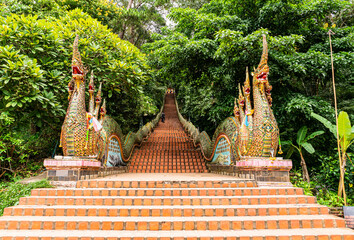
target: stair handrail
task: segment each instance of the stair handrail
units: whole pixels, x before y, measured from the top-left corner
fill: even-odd
[[[215,144],[212,144],[213,142],[206,131],[204,131],[200,133],[199,128],[195,127],[193,123],[185,119],[179,110],[179,106],[176,97],[174,97],[174,99],[176,106],[178,117],[184,128],[192,139],[193,141],[194,146],[196,147],[200,146],[201,148],[202,153],[205,160],[210,162],[212,159],[214,151],[213,146]]]

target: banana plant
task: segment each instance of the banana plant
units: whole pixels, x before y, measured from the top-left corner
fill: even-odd
[[[282,144],[289,145],[291,145],[287,154],[286,158],[290,158],[295,149],[297,150],[300,156],[301,160],[302,174],[304,181],[310,182],[310,179],[309,174],[307,168],[306,162],[303,155],[303,151],[301,150],[305,149],[308,153],[312,154],[316,151],[315,150],[312,145],[309,141],[319,135],[323,134],[325,132],[323,131],[318,131],[314,132],[307,136],[306,137],[308,129],[306,126],[304,126],[300,128],[301,129],[297,132],[297,136],[296,143],[295,145],[292,141],[283,141]]]
[[[339,143],[339,157],[340,173],[340,177],[338,191],[338,196],[343,198],[346,206],[346,195],[344,182],[345,170],[347,159],[347,151],[350,146],[354,141],[354,126],[351,126],[351,122],[347,113],[341,110],[338,117],[338,135],[337,132],[337,125],[333,124],[328,120],[321,116],[315,113],[311,113],[311,116],[319,121],[332,132],[335,137]]]

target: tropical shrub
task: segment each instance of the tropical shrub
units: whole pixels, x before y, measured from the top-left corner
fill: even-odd
[[[347,151],[354,141],[354,126],[352,127],[349,117],[347,113],[343,111],[341,111],[338,116],[337,125],[332,124],[331,122],[317,114],[313,113],[312,112],[311,116],[320,121],[326,127],[327,127],[337,140],[338,142],[338,146],[337,150],[339,155],[340,177],[339,185],[338,190],[338,196],[341,197],[343,196],[345,202],[346,202],[345,177],[346,168],[347,164],[347,160],[348,156]]]
[[[284,142],[282,144],[286,143],[291,145],[286,158],[290,158],[294,150],[296,149],[300,155],[301,161],[302,174],[304,178],[304,181],[310,182],[310,177],[308,171],[306,162],[304,158],[302,149],[305,149],[308,153],[312,154],[316,152],[312,145],[309,141],[318,136],[324,133],[324,131],[318,131],[314,132],[307,136],[307,132],[308,128],[305,126],[301,127],[297,133],[296,145],[292,141]]]
[[[42,180],[40,181],[24,184],[23,184],[17,181],[18,182],[4,183],[0,183],[0,216],[2,216],[4,211],[4,208],[12,206],[18,205],[19,201],[21,197],[29,196],[31,192],[32,189],[41,188],[50,188],[52,187],[48,181],[46,180]]]
[[[319,204],[325,205],[329,207],[340,207],[344,205],[344,199],[340,197],[336,194],[336,190],[324,184],[324,179],[319,178],[315,177],[309,182],[305,181],[302,175],[301,170],[293,169],[291,172],[290,180],[294,187],[299,187],[304,189],[304,194],[307,195],[316,197]],[[354,203],[354,200],[351,196],[348,200],[348,204],[350,205]]]

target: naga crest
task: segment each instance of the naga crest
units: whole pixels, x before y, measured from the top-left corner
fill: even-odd
[[[79,37],[80,36],[76,35],[73,45],[73,49],[72,66],[72,75],[74,79],[78,78],[82,79],[86,74],[81,58],[80,51],[79,53],[78,46]]]
[[[77,34],[76,36],[73,45],[72,72],[72,78],[68,85],[69,97],[69,104],[66,116],[62,127],[61,138],[61,145],[63,148],[63,152],[65,156],[85,156],[87,153],[85,146],[86,146],[85,135],[87,128],[86,119],[85,96],[85,79],[86,71],[81,60],[81,57],[78,48],[79,38]]]
[[[250,96],[251,92],[250,80],[249,79],[248,66],[246,69],[246,78],[243,88],[243,92],[245,97],[248,98]]]
[[[263,50],[261,60],[257,68],[254,72],[254,84],[259,85],[261,92],[264,93],[264,89],[268,90],[270,87],[268,80],[269,68],[269,67],[267,63],[268,59],[268,48],[267,44],[266,37],[267,36],[263,35]]]
[[[245,99],[243,95],[242,94],[241,88],[239,84],[239,92],[238,103],[241,109],[243,109],[243,108],[245,104]]]
[[[237,105],[237,100],[235,97],[234,106],[234,114],[235,118],[239,119],[240,115],[240,111],[238,106]]]
[[[76,35],[73,45],[73,49],[72,66],[72,77],[75,82],[77,86],[77,88],[79,88],[81,83],[84,81],[86,74],[87,71],[84,66],[82,62],[80,53],[78,49],[78,45],[79,37],[80,36]]]

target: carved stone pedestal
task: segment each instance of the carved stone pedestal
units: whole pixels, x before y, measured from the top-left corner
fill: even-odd
[[[81,157],[55,156],[55,158],[47,159],[44,160],[44,165],[47,170],[47,179],[51,181],[74,181],[90,179],[123,173],[127,172],[127,166],[109,167],[103,167],[100,161],[96,161],[96,157]]]
[[[291,186],[290,180],[289,173],[292,167],[292,161],[288,159],[278,158],[251,157],[250,157],[241,157],[241,159],[237,161],[235,165],[223,165],[209,164],[208,167],[209,171],[220,174],[236,176],[236,177],[248,179],[252,179],[256,180],[259,186]]]
[[[47,172],[47,176],[48,180],[57,181],[76,181],[89,178],[94,175],[98,175],[98,173],[101,167],[101,162],[96,160],[96,157],[87,157],[55,156],[55,159],[44,159],[44,165],[48,171]]]
[[[292,167],[292,162],[290,159],[276,158],[254,157],[241,157],[240,161],[236,161],[236,168],[239,173],[246,173],[254,176],[254,179],[261,185],[274,185],[275,182],[280,183],[276,185],[291,185],[290,182],[289,172]]]

